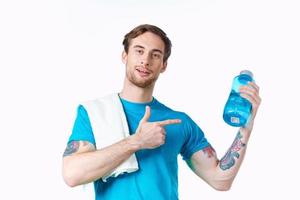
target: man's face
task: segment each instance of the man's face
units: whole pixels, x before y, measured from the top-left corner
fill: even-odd
[[[122,60],[126,67],[126,77],[130,82],[139,87],[144,88],[153,86],[155,82],[158,78],[160,73],[164,72],[166,68],[167,64],[163,62],[164,52],[164,42],[160,38],[160,37],[150,32],[147,32],[131,40],[129,45],[128,54],[124,51],[122,55]]]

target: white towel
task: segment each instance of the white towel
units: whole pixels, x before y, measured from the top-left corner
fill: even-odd
[[[126,117],[121,102],[117,93],[114,93],[95,100],[88,101],[81,104],[86,110],[88,114],[91,124],[97,148],[100,149],[115,143],[129,136],[130,136]],[[109,172],[102,177],[102,179],[105,183],[109,177],[115,177],[126,172],[129,173],[137,171],[139,169],[137,160],[135,154],[133,154],[125,161],[115,169]],[[84,186],[86,191],[90,189],[85,188],[91,186]]]

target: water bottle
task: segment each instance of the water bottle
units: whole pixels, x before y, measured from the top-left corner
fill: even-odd
[[[251,104],[248,100],[240,96],[240,94],[239,90],[240,86],[247,85],[249,81],[254,83],[253,75],[251,71],[247,70],[242,70],[240,74],[233,79],[233,83],[232,85],[231,92],[227,101],[224,108],[223,117],[224,121],[228,124],[235,127],[240,127],[246,125],[247,121],[249,118],[251,114],[252,105]]]

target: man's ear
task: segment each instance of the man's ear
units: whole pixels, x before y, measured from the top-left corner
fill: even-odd
[[[127,62],[127,52],[126,54],[125,49],[122,53],[122,60],[123,64],[126,64]]]
[[[162,73],[166,70],[167,66],[167,62],[166,60],[163,64],[163,66],[160,72],[161,73]]]

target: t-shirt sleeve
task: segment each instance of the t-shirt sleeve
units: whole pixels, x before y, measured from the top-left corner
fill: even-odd
[[[77,109],[77,116],[74,123],[72,133],[69,139],[68,143],[72,141],[77,141],[81,140],[83,141],[87,141],[95,145],[95,140],[91,125],[88,115],[87,111],[85,109],[82,105],[79,105]]]
[[[186,119],[184,125],[185,142],[183,145],[181,152],[181,154],[184,160],[190,159],[191,156],[196,152],[203,149],[208,146],[210,145],[201,129],[190,117],[186,115]]]

